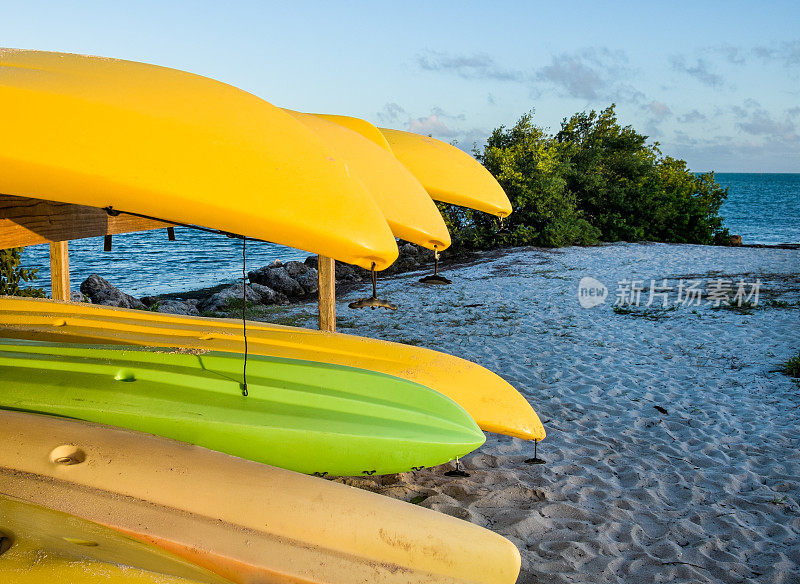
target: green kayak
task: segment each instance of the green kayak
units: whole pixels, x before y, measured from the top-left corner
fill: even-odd
[[[242,356],[229,353],[126,349],[81,345],[1,340],[0,349],[0,408],[68,417],[151,433],[299,472],[349,476],[394,473],[442,464],[478,448],[486,439],[471,417],[452,400],[422,385],[388,375],[350,367],[282,358],[249,356],[247,370],[248,396],[242,396]]]

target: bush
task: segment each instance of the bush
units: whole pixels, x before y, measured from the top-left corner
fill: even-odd
[[[45,297],[44,289],[29,287],[21,288],[19,283],[32,281],[37,278],[38,269],[26,269],[21,267],[21,248],[13,248],[9,249],[0,250],[0,295],[24,296],[29,297]]]
[[[789,359],[782,367],[782,372],[786,375],[795,378],[800,378],[800,352],[798,355]]]
[[[647,145],[647,137],[619,124],[613,105],[601,112],[579,113],[563,121],[559,132],[552,136],[533,124],[533,114],[526,114],[510,129],[501,126],[493,132],[482,152],[476,151],[475,155],[497,179],[511,200],[514,211],[506,221],[507,233],[498,232],[497,219],[481,213],[449,206],[441,206],[456,247],[479,249],[516,245],[534,245],[550,247],[593,244],[599,241],[654,241],[709,244],[727,240],[718,212],[728,192],[717,184],[712,173],[697,176],[689,171],[685,162],[661,154],[657,144]]]

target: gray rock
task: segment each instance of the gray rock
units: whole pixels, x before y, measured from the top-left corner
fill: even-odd
[[[80,290],[81,292],[91,299],[92,303],[109,306],[125,308],[146,309],[146,306],[139,300],[119,290],[97,274],[93,274],[80,284]]]
[[[358,282],[370,279],[370,270],[342,262],[336,260],[335,265],[335,276],[337,282]],[[304,263],[310,268],[318,269],[318,256],[308,256]]]
[[[305,274],[309,271],[310,267],[303,263],[298,261],[288,261],[284,266],[287,272],[292,278],[296,278]]]
[[[140,298],[140,300],[143,304],[149,308],[153,306],[159,299],[157,297],[153,296],[144,296]]]
[[[284,304],[288,303],[288,299],[286,295],[267,286],[255,283],[257,284],[251,284],[252,289],[260,296],[260,303],[265,305],[274,304]]]
[[[337,261],[335,264],[335,276],[336,280],[349,281],[360,279],[357,274],[353,266],[349,264],[343,263]]]
[[[238,283],[220,291],[203,300],[198,304],[197,308],[202,311],[227,312],[240,305],[243,295],[242,283]],[[248,285],[245,292],[247,301],[259,304],[261,303],[261,294],[254,290],[252,285]]]
[[[243,292],[242,283],[237,283],[199,302],[195,309],[202,311],[209,311],[226,313],[241,308],[241,304]],[[247,286],[246,291],[246,300],[254,304],[269,304],[282,303],[286,302],[286,296],[266,286],[255,283]]]
[[[197,306],[186,302],[175,300],[167,300],[154,303],[156,307],[156,312],[181,315],[189,315],[196,316],[200,315],[200,311],[198,310]]]
[[[248,274],[248,278],[252,283],[264,285],[276,291],[291,297],[305,296],[305,291],[301,285],[294,279],[289,274],[285,267],[277,267],[271,268],[269,266],[259,269]]]
[[[266,267],[273,268],[278,268],[283,266],[283,264],[281,260],[280,259],[276,259]]]
[[[313,268],[308,268],[307,272],[296,277],[296,280],[302,287],[307,294],[313,294],[318,292],[318,271]]]
[[[417,247],[410,243],[403,244],[399,248],[399,252],[401,256],[406,255],[416,255],[417,251]]]
[[[91,303],[91,299],[81,292],[76,291],[72,290],[70,296],[70,301],[73,302],[87,303]]]

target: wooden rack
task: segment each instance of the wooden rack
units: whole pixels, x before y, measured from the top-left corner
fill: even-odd
[[[70,301],[69,262],[68,240],[170,228],[171,223],[141,218],[123,214],[111,216],[99,208],[0,194],[0,249],[50,243],[51,285],[53,299]],[[319,330],[334,332],[336,323],[335,308],[335,271],[333,258],[320,256],[318,265],[319,277]]]

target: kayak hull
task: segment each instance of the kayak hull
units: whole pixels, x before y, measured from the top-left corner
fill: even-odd
[[[72,584],[185,584],[223,584],[229,581],[162,549],[110,528],[68,514],[10,497],[0,495],[0,536],[8,547],[0,553],[0,580],[5,584],[38,584],[56,582]]]
[[[414,174],[434,200],[471,208],[502,217],[509,215],[512,210],[510,202],[502,188],[488,170],[470,155],[456,147],[431,137],[404,131],[380,128],[397,159],[402,163]]]
[[[463,407],[483,430],[530,440],[543,440],[545,429],[533,408],[518,391],[496,374],[470,361],[428,349],[350,335],[323,332],[260,322],[247,322],[248,348],[253,354],[345,365],[384,373],[418,383],[442,393]],[[241,353],[244,348],[241,321],[155,313],[85,304],[2,296],[0,300],[0,329],[5,337],[61,342],[92,343],[171,347]]]
[[[207,353],[195,351],[158,351],[51,343],[2,341],[0,345],[0,408],[41,413],[107,424],[169,437],[248,459],[310,474],[363,475],[396,473],[441,464],[472,451],[483,443],[486,438],[464,410],[443,395],[415,383],[375,372],[334,365],[250,355],[247,367],[247,396],[243,396],[242,356],[229,353]]]
[[[431,137],[404,131],[377,127],[363,119],[347,116],[327,114],[313,114],[318,117],[331,121],[360,134],[395,156],[419,181],[434,200],[475,209],[502,217],[509,215],[513,211],[510,202],[499,184],[487,169],[470,155],[456,147]]]
[[[430,249],[445,250],[451,243],[450,236],[441,215],[428,194],[412,174],[391,154],[360,134],[331,121],[308,114],[285,110],[320,136],[347,161],[348,167],[361,181],[379,205],[394,236]]]
[[[0,193],[137,213],[163,220],[194,224],[291,246],[370,268],[385,269],[398,255],[395,240],[375,200],[356,177],[350,175],[346,162],[315,133],[282,110],[249,93],[208,78],[173,69],[129,61],[63,53],[0,49],[0,123],[4,138],[0,146]]]
[[[8,447],[0,449],[0,493],[92,521],[158,546],[172,554],[205,567],[237,583],[383,583],[387,584],[444,583],[509,584],[517,579],[520,557],[512,543],[481,527],[407,503],[337,483],[252,462],[164,438],[96,424],[24,413],[0,411],[0,438]]]

